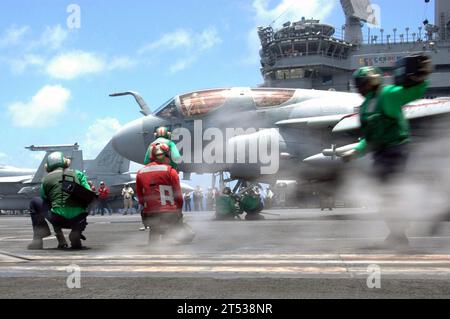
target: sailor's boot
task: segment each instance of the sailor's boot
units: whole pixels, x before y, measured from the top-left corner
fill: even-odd
[[[45,238],[51,235],[50,229],[49,228],[47,224],[45,223],[40,226],[36,227],[33,227],[33,232],[34,232],[32,241],[27,247],[28,250],[42,250],[43,248],[43,238]]]
[[[68,248],[68,244],[62,231],[63,230],[58,230],[60,231],[56,231],[55,235],[57,239],[58,243],[57,249],[66,249]]]
[[[150,227],[149,236],[148,244],[156,244],[160,243],[162,234],[161,234],[159,229],[155,227]]]
[[[81,241],[82,237],[81,231],[77,230],[72,230],[70,234],[69,235],[69,239],[71,243],[71,249],[73,249],[78,250],[83,248]]]
[[[36,238],[34,237],[32,241],[27,247],[28,250],[42,250],[43,248],[43,239],[41,238]]]

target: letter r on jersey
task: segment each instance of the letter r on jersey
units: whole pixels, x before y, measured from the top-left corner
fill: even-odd
[[[161,185],[159,187],[160,193],[161,205],[167,205],[167,202],[170,202],[171,205],[175,205],[175,203],[173,189],[171,186]]]

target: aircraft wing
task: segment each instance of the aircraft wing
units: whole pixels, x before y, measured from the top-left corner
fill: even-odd
[[[193,192],[195,189],[191,186],[185,183],[181,182],[180,185],[181,183],[182,192],[184,193],[189,192]]]
[[[33,175],[28,175],[30,176],[20,176],[4,177],[0,177],[0,183],[23,183],[27,182],[33,178]]]
[[[329,149],[325,149],[320,153],[313,156],[307,158],[302,161],[306,163],[314,165],[328,165],[332,163],[338,163],[336,162],[342,163],[341,158],[345,152],[349,151],[355,148],[358,144],[359,143],[355,143],[353,144],[347,145],[337,148]]]
[[[419,100],[405,106],[404,111],[405,117],[409,120],[413,120],[425,118],[450,113],[450,98],[441,98],[443,99],[425,100]],[[354,130],[360,128],[360,122],[358,114],[353,114],[343,118],[333,129],[333,132],[342,132]]]
[[[338,115],[322,116],[317,117],[303,118],[296,118],[285,120],[280,121],[276,123],[277,126],[284,127],[299,127],[299,126],[318,127],[316,128],[323,127],[334,126],[337,124],[350,114],[342,114]]]

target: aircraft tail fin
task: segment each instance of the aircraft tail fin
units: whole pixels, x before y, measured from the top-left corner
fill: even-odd
[[[70,167],[78,170],[83,171],[83,154],[79,147],[77,143],[73,145],[64,145],[42,146],[32,146],[25,148],[34,151],[45,151],[46,153],[30,183],[41,183],[42,179],[48,174],[45,169],[45,165],[47,158],[52,152],[59,151],[63,153],[65,157],[70,158],[72,163]]]
[[[91,172],[95,174],[119,174],[128,173],[130,166],[130,161],[124,158],[115,152],[112,146],[112,141],[110,141],[104,148],[100,153],[95,160],[85,161],[86,169],[89,177]]]

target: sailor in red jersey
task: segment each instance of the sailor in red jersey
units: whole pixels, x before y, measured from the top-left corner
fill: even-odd
[[[170,147],[163,143],[157,143],[152,146],[152,157],[153,161],[138,172],[136,179],[136,191],[140,205],[143,207],[141,213],[143,222],[145,226],[150,228],[150,241],[153,242],[165,239],[178,243],[187,243],[192,241],[195,235],[188,225],[183,223],[183,216],[182,212],[183,202],[183,197],[178,174],[176,170],[166,163],[170,153]]]

